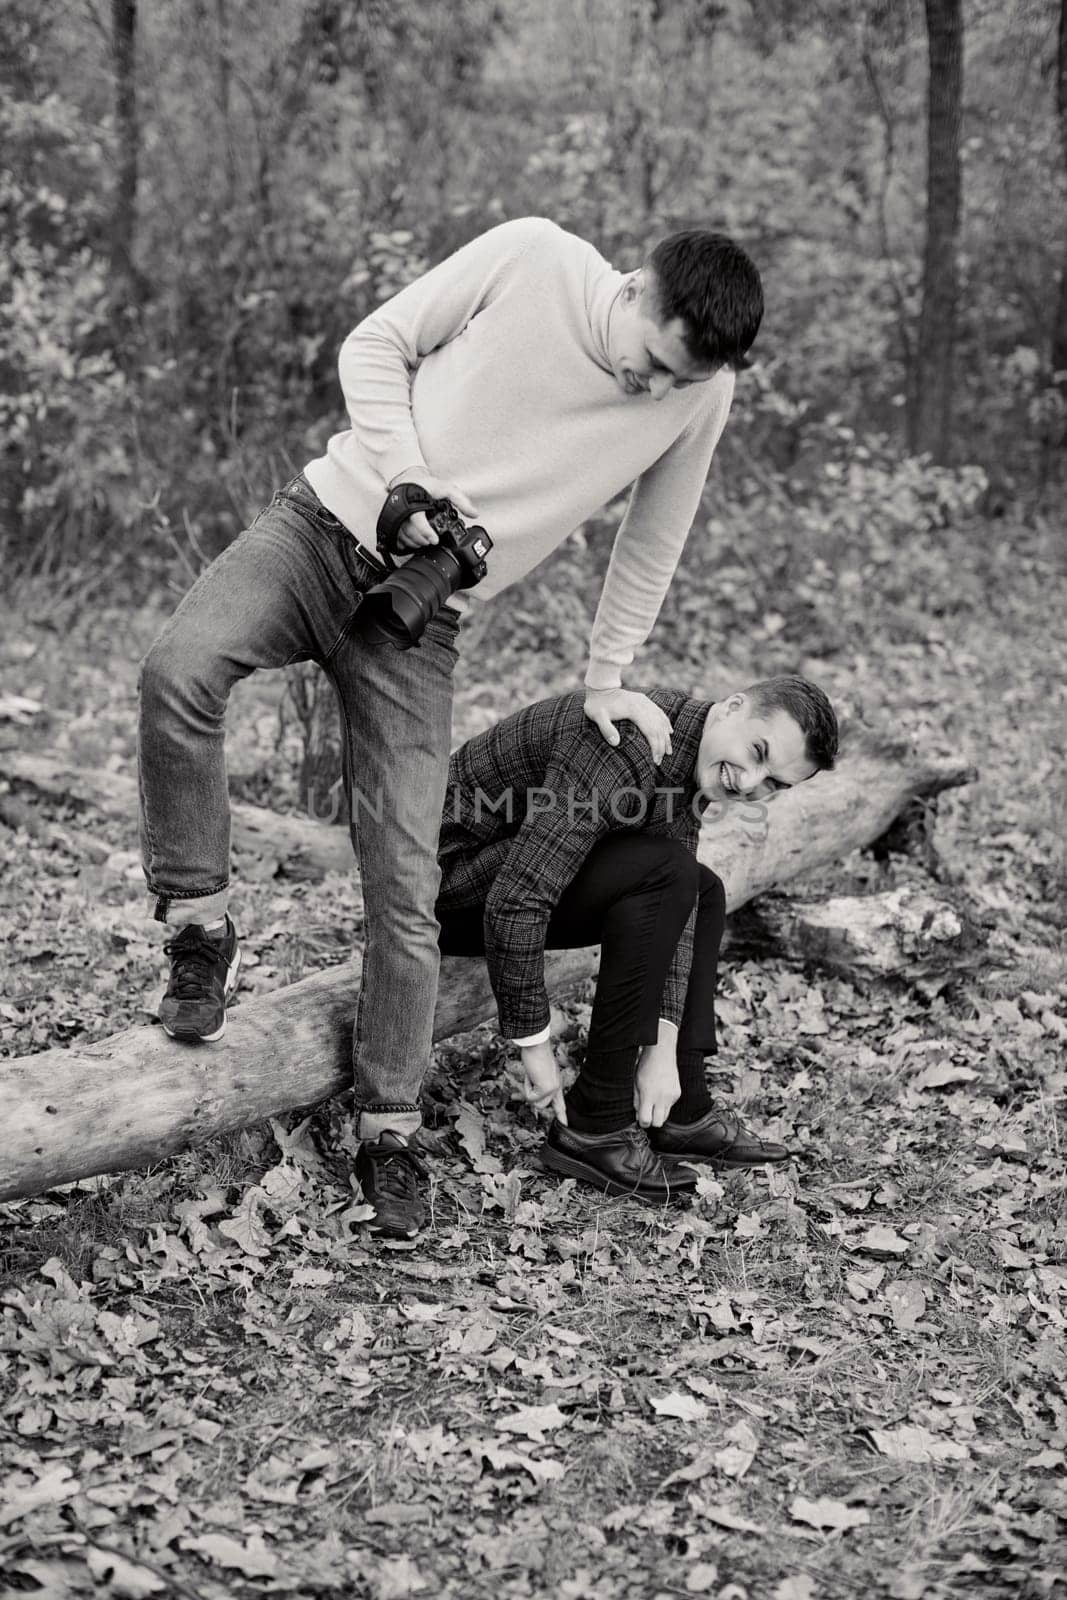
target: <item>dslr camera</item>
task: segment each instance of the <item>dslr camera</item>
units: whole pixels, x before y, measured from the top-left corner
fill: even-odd
[[[417,483],[401,483],[391,490],[380,513],[376,531],[377,550],[391,570],[386,578],[366,591],[356,615],[355,626],[371,645],[391,644],[397,651],[417,646],[426,626],[456,590],[474,587],[488,572],[486,557],[493,544],[484,527],[463,524],[453,504],[447,499],[435,499]],[[437,545],[417,551],[398,567],[396,539],[406,518],[419,511],[424,512],[439,541]]]

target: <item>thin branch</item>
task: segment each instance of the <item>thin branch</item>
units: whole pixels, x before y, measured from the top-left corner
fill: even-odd
[[[110,54],[111,44],[111,36],[109,23],[102,18],[92,0],[84,0],[84,10],[89,20],[99,33]]]

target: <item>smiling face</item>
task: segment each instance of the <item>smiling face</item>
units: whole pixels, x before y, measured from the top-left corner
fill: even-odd
[[[633,276],[626,285],[612,311],[609,341],[609,355],[615,380],[624,393],[631,396],[649,395],[658,402],[674,389],[709,381],[720,370],[719,366],[699,363],[689,354],[685,340],[685,325],[680,317],[664,322],[660,320],[653,272],[646,268]]]
[[[761,799],[779,788],[789,787],[810,778],[819,769],[807,753],[807,737],[795,719],[784,709],[774,709],[763,715],[756,715],[750,697],[740,692],[712,705],[708,713],[699,747],[696,775],[699,788],[709,800]]]

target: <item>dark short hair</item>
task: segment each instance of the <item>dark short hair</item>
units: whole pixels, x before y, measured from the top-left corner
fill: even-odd
[[[693,359],[702,363],[729,366],[736,371],[748,365],[745,357],[756,336],[765,310],[760,272],[744,250],[725,234],[693,229],[676,233],[659,242],[646,262],[654,275],[659,313],[665,323],[680,317],[684,325],[686,346]]]
[[[830,701],[822,689],[807,679],[796,675],[778,675],[752,684],[744,692],[752,702],[757,715],[765,716],[775,711],[784,711],[798,724],[806,738],[806,754],[819,770],[828,770],[834,766],[838,751],[839,733],[837,717]]]

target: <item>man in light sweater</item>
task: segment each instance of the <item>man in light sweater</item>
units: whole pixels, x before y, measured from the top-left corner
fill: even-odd
[[[200,577],[142,663],[139,749],[143,863],[155,918],[169,924],[170,981],[159,1011],[165,1031],[184,1042],[219,1039],[241,959],[228,911],[229,819],[223,743],[226,702],[233,683],[255,669],[315,659],[332,680],[341,704],[353,837],[363,878],[367,938],[354,1040],[354,1081],[361,1145],[355,1169],[382,1233],[412,1237],[424,1222],[426,1170],[412,1143],[420,1125],[419,1096],[430,1057],[438,968],[437,839],[447,777],[459,604],[443,605],[413,651],[370,645],[353,625],[362,596],[385,572],[373,550],[376,522],[390,487],[411,481],[485,525],[493,540],[488,576],[469,594],[480,603],[523,576],[591,515],[632,483],[592,630],[584,709],[611,746],[625,717],[646,737],[657,763],[670,751],[670,720],[647,696],[622,689],[622,674],[650,632],[680,556],[731,401],[734,380],[760,325],[763,295],[757,270],[740,248],[724,236],[691,230],[662,241],[639,271],[620,275],[592,247],[542,218],[504,223],[469,243],[363,320],[341,347],[339,370],[350,422]],[[437,539],[421,513],[404,524],[397,547],[409,553]]]

